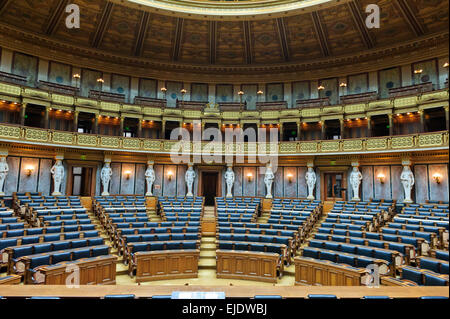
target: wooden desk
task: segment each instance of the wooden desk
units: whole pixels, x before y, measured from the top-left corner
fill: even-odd
[[[136,271],[136,282],[173,279],[194,278],[198,278],[198,262],[200,255],[200,249],[195,250],[181,250],[161,251],[139,252],[135,253]]]
[[[344,286],[292,286],[288,287],[284,286],[265,286],[263,287],[255,285],[249,286],[203,286],[159,285],[155,286],[143,285],[119,285],[97,286],[81,286],[77,289],[73,289],[58,285],[54,286],[24,285],[0,285],[0,295],[4,297],[56,296],[67,298],[99,298],[106,295],[127,294],[134,294],[139,298],[148,298],[155,295],[170,295],[175,291],[225,292],[226,298],[251,298],[256,295],[279,295],[285,298],[305,298],[309,294],[333,294],[341,298],[361,298],[368,295],[373,296],[389,296],[393,298],[417,298],[421,296],[449,296],[449,287],[425,287],[427,286],[407,287],[381,286],[377,288],[370,288],[363,286],[356,287]]]
[[[217,278],[239,279],[246,280],[250,280],[277,283],[277,269],[280,259],[280,255],[273,253],[263,253],[247,251],[219,250],[216,251],[217,259]]]

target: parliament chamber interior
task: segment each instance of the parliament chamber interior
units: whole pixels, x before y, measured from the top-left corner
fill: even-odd
[[[225,294],[226,298],[277,299],[301,298],[306,299],[449,299],[449,1],[403,0],[188,0],[125,1],[113,0],[0,0],[0,299],[16,298],[169,299],[181,294],[192,297],[194,293]]]

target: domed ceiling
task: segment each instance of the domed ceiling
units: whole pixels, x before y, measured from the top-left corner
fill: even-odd
[[[57,57],[56,51],[99,60],[151,68],[225,72],[232,72],[238,69],[250,72],[259,68],[270,68],[276,72],[285,72],[299,67],[332,61],[337,67],[342,59],[347,61],[379,59],[396,52],[407,52],[417,48],[448,43],[449,1],[433,0],[344,0],[336,1],[314,0],[292,1],[252,0],[242,1],[191,0],[134,0],[130,1],[82,0],[0,0],[0,45],[17,49],[18,43],[32,45],[37,55],[41,51],[36,48],[47,48]],[[264,13],[247,16],[211,16],[201,11],[210,8],[221,11],[227,8],[257,10],[269,9]],[[375,2],[381,9],[380,29],[368,29],[365,25],[365,8]],[[64,9],[70,3],[78,4],[82,20],[80,29],[67,29],[65,22],[67,14]],[[281,16],[268,16],[272,7],[288,5],[292,10],[282,12]],[[163,5],[178,6],[178,10],[162,10]],[[197,14],[186,13],[186,8]]]

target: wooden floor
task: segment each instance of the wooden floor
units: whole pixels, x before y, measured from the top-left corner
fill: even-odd
[[[11,286],[0,286],[0,296],[7,297],[52,296],[90,298],[98,298],[110,294],[133,294],[137,297],[150,297],[156,295],[170,295],[175,291],[195,291],[206,292],[210,291],[225,292],[226,297],[239,298],[239,297],[250,298],[256,295],[280,295],[286,298],[303,298],[310,294],[333,294],[341,298],[360,298],[364,296],[389,296],[395,298],[417,298],[421,296],[442,296],[449,297],[449,287],[388,287],[382,286],[378,288],[356,287],[319,287],[315,286],[295,287],[279,287],[275,286],[267,287],[262,287],[258,285],[246,286],[219,286],[215,287],[209,286],[168,286],[164,285],[156,286],[146,286],[142,285],[138,286],[114,285],[110,286],[82,286],[78,288],[67,288],[64,286],[34,286],[15,285]]]

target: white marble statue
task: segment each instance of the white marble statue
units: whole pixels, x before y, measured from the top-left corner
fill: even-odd
[[[270,165],[268,165],[266,169],[264,180],[265,186],[266,184],[266,198],[273,198],[272,193],[272,187],[275,176],[272,170],[272,166]]]
[[[195,171],[194,171],[192,166],[189,166],[188,170],[187,170],[185,175],[185,179],[187,186],[187,192],[186,197],[193,197],[193,186],[196,175]]]
[[[51,174],[53,175],[54,187],[54,191],[51,196],[58,196],[62,195],[61,190],[61,185],[65,175],[65,172],[64,167],[61,160],[56,160],[56,162],[54,165],[51,169]]]
[[[146,196],[153,196],[152,191],[153,183],[154,183],[156,178],[154,168],[153,170],[153,165],[148,165],[148,167],[145,173],[145,176],[147,184],[147,189]]]
[[[362,175],[358,168],[357,166],[353,167],[353,170],[350,175],[350,184],[352,188],[353,192],[353,196],[352,201],[360,201],[359,192],[360,187],[362,178]]]
[[[314,194],[314,190],[316,183],[316,175],[312,167],[308,167],[308,171],[306,172],[305,177],[307,185],[308,191],[308,195],[307,199],[312,200],[314,200],[315,199]]]
[[[1,196],[5,195],[4,191],[3,190],[5,181],[9,171],[9,167],[6,161],[6,157],[1,157],[0,164],[0,194]]]
[[[232,167],[228,167],[227,170],[224,175],[227,187],[227,192],[226,196],[227,198],[231,198],[233,197],[232,190],[235,180],[235,174],[233,171]]]
[[[409,166],[404,166],[403,170],[401,174],[400,179],[404,189],[405,196],[404,203],[412,203],[411,194],[412,188],[415,182],[413,173],[412,172]]]
[[[101,171],[101,179],[103,187],[103,191],[101,195],[104,196],[109,196],[109,185],[111,178],[112,174],[112,170],[110,166],[110,163],[105,163],[105,164]]]

